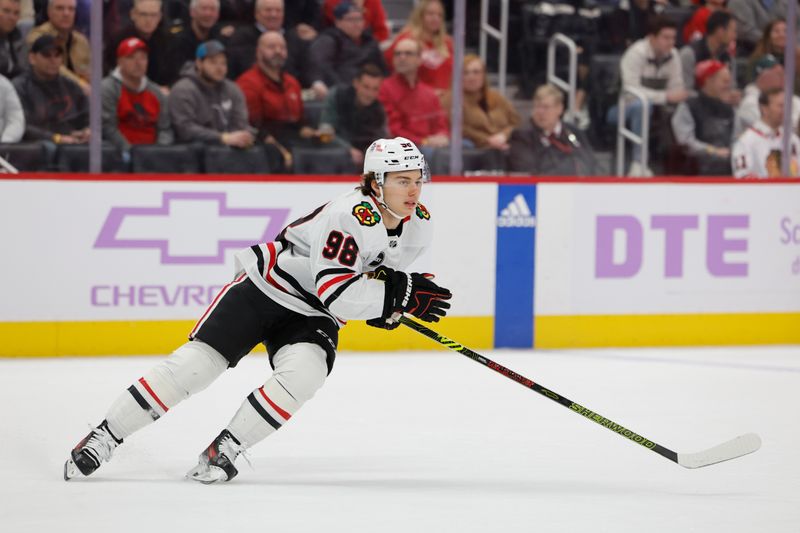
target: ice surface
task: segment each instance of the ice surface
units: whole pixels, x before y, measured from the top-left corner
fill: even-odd
[[[0,360],[0,432],[3,463],[0,487],[0,529],[9,532],[293,532],[656,532],[795,533],[800,531],[800,426],[797,413],[800,385],[800,347],[570,351],[493,351],[485,355],[676,452],[696,452],[752,430],[763,438],[763,448],[755,454],[699,470],[687,470],[454,353],[340,354],[326,385],[285,428],[251,450],[252,469],[239,460],[239,477],[229,484],[204,486],[182,479],[197,455],[228,421],[246,395],[270,375],[264,354],[252,355],[202,393],[179,406],[155,424],[128,438],[110,462],[89,478],[62,481],[62,466],[70,448],[102,417],[111,401],[159,359],[153,357],[19,360]]]

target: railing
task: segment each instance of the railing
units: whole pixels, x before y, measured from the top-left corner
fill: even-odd
[[[554,33],[549,41],[547,52],[547,82],[554,85],[567,93],[567,107],[564,117],[566,121],[573,121],[574,115],[576,111],[575,104],[577,85],[577,46],[574,40],[561,33]],[[565,47],[569,53],[568,66],[568,76],[566,81],[558,76],[555,71],[556,65],[556,50],[559,45]]]
[[[624,176],[625,152],[625,144],[626,139],[641,146],[640,158],[641,168],[645,171],[648,167],[648,149],[650,118],[650,103],[648,98],[644,92],[636,88],[630,87],[623,87],[618,102],[617,147],[617,152],[616,171],[617,176]],[[642,106],[642,124],[641,135],[627,128],[626,119],[626,108],[628,100],[627,96],[631,96],[635,99],[640,101]]]
[[[498,73],[498,89],[502,94],[506,95],[506,78],[508,47],[509,0],[500,0],[500,27],[498,28],[490,25],[488,21],[489,15],[489,4],[491,0],[481,0],[480,29],[480,56],[485,65],[486,64],[488,40],[490,36],[497,40],[499,44]]]

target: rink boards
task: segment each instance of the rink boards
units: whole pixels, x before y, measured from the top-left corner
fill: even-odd
[[[498,347],[543,348],[574,347],[800,343],[800,183],[786,180],[759,182],[668,180],[633,181],[442,178],[425,187],[422,200],[432,215],[434,246],[413,269],[432,273],[454,293],[452,313],[435,329],[465,345],[478,349]],[[353,180],[321,176],[296,178],[224,176],[137,176],[37,175],[0,178],[0,233],[4,252],[0,270],[5,285],[0,303],[0,356],[27,356],[165,353],[178,346],[218,291],[233,275],[233,253],[240,248],[272,238],[284,226],[354,186]],[[355,320],[342,331],[340,349],[431,349],[430,341],[404,328],[385,333]]]

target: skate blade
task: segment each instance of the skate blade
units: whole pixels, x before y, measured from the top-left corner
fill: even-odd
[[[186,478],[205,484],[211,484],[217,482],[224,482],[228,480],[227,475],[224,470],[218,467],[203,464],[199,464],[186,474]]]
[[[77,475],[82,475],[80,471],[75,463],[71,457],[65,462],[64,467],[63,475],[66,482],[73,478],[79,476]]]

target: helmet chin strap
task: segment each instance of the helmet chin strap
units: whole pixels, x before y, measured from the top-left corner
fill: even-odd
[[[404,217],[400,216],[390,209],[383,199],[384,193],[383,189],[383,185],[378,185],[380,192],[380,196],[373,196],[381,207],[388,211],[391,215],[400,220],[403,220]]]

